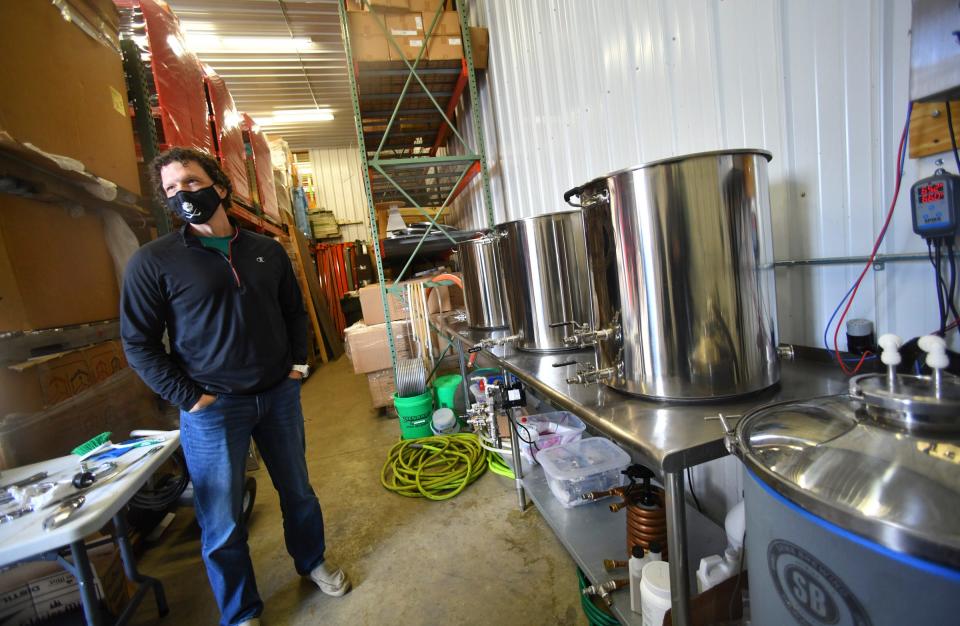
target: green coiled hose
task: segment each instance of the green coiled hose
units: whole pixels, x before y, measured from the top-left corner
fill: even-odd
[[[438,501],[453,498],[483,474],[488,467],[486,453],[475,434],[458,433],[398,441],[391,449],[381,471],[381,483],[386,489],[406,497],[421,497]]]

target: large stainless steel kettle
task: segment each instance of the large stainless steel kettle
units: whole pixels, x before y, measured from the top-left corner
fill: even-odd
[[[595,346],[597,367],[579,373],[570,381],[585,382],[601,381],[617,390],[658,399],[705,400],[757,392],[780,381],[767,167],[770,154],[759,150],[733,150],[686,155],[612,173],[567,192],[565,200],[580,195],[590,276],[591,328],[578,328],[573,342]]]

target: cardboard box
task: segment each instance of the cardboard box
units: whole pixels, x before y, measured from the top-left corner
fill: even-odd
[[[360,374],[372,372],[392,367],[392,363],[387,336],[386,323],[369,326],[362,322],[358,322],[345,330],[345,350],[353,365],[355,373]],[[405,320],[391,323],[394,339],[394,345],[398,358],[409,358],[411,353],[410,322]]]
[[[69,156],[82,162],[87,170],[136,193],[140,193],[138,168],[131,121],[127,103],[127,89],[119,51],[88,35],[75,24],[66,21],[57,6],[49,2],[0,2],[0,59],[0,94],[0,128],[22,143],[28,142],[47,152]],[[64,3],[104,31],[106,37],[118,42],[119,16],[111,0],[87,0],[83,2]]]
[[[112,431],[114,441],[122,441],[134,429],[176,429],[176,424],[164,417],[159,399],[130,368],[126,368],[103,382],[95,385],[68,399],[42,411],[26,415],[8,415],[0,420],[0,470],[37,462],[66,455],[76,446],[105,431]]]
[[[422,15],[418,13],[406,13],[408,14],[386,15],[386,24],[389,31],[400,50],[388,43],[391,60],[400,61],[404,58],[414,61],[424,48],[424,25]],[[403,57],[399,56],[402,51]]]
[[[43,329],[117,318],[119,314],[119,292],[114,266],[106,244],[102,220],[98,215],[86,213],[74,218],[63,207],[0,193],[0,317],[0,332]]]
[[[374,408],[388,407],[393,405],[393,396],[396,390],[394,374],[392,368],[379,371],[367,374],[368,385],[371,398],[371,406]]]
[[[388,61],[390,57],[390,46],[377,20],[385,20],[384,16],[379,16],[369,12],[353,12],[348,15],[352,48],[354,60],[360,62],[371,62]]]
[[[445,0],[406,0],[407,7],[410,11],[423,13],[426,24],[427,28],[437,9],[441,7],[448,8],[448,2]]]
[[[373,284],[359,289],[359,295],[364,323],[369,326],[385,323],[384,313],[379,284]],[[431,290],[428,303],[429,311],[433,313],[450,310],[450,302],[449,287],[441,286]],[[409,308],[402,298],[394,294],[389,294],[389,301],[391,320],[398,320],[409,319]],[[401,285],[407,284],[412,281],[402,281]],[[429,280],[425,276],[416,280]]]
[[[128,365],[119,339],[93,345],[81,351],[87,362],[95,383],[104,381]]]
[[[5,626],[30,626],[73,610],[77,615],[78,623],[83,622],[79,590],[76,579],[56,563],[39,561],[22,563],[0,569],[0,622]],[[109,544],[87,550],[94,572],[94,583],[96,595],[111,613],[118,616],[131,598],[127,585],[119,550],[114,544]],[[61,618],[55,623],[73,623]]]
[[[447,60],[457,60],[463,58],[463,46],[460,27],[456,12],[446,12],[435,30],[435,34],[431,36],[428,43],[427,58],[432,61]],[[488,64],[489,33],[486,28],[472,27],[470,28],[474,67],[479,70],[486,69]]]
[[[481,27],[471,27],[470,30],[474,67],[478,70],[484,70],[488,67],[489,45],[489,33],[488,29]]]

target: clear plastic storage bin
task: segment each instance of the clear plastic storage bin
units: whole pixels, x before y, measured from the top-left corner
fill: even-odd
[[[533,463],[539,453],[546,449],[579,440],[585,429],[585,425],[578,417],[567,411],[552,412],[518,417],[518,422],[521,453],[528,462]]]
[[[623,485],[624,477],[620,472],[632,462],[629,454],[609,440],[597,437],[585,439],[547,449],[540,452],[537,457],[544,470],[548,485],[554,495],[563,506],[569,508],[587,503],[581,495],[594,491],[606,490]]]

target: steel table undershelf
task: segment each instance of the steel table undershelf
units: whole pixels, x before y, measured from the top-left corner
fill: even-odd
[[[756,408],[767,404],[847,392],[846,378],[833,365],[802,360],[782,361],[780,385],[747,397],[701,403],[661,402],[626,395],[600,384],[572,385],[565,381],[575,370],[575,364],[553,367],[564,363],[595,364],[593,350],[582,350],[550,354],[524,352],[507,345],[485,348],[481,351],[489,361],[513,374],[544,400],[558,409],[570,411],[584,421],[590,428],[635,451],[662,479],[666,494],[668,541],[672,557],[671,578],[673,624],[689,626],[690,581],[687,506],[675,506],[685,502],[684,469],[726,456],[723,429],[718,419],[706,419],[722,413],[733,425],[739,417]],[[484,331],[471,329],[453,313],[433,315],[433,323],[437,330],[456,344],[460,351],[477,345],[483,340],[509,336],[509,330]]]

